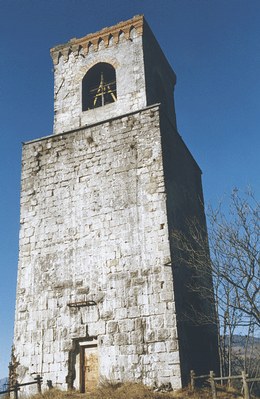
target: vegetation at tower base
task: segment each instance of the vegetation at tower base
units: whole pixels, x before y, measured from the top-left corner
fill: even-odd
[[[91,393],[80,394],[75,391],[66,392],[54,389],[44,392],[43,394],[31,396],[27,399],[101,399],[188,399],[212,399],[212,391],[208,388],[196,389],[194,393],[188,388],[173,392],[157,392],[141,384],[133,383],[116,384],[118,385],[108,384],[101,386]],[[228,389],[224,387],[218,387],[218,398],[227,399],[243,399],[243,395],[238,391],[234,389]],[[254,395],[250,398],[254,399]]]
[[[255,337],[259,334],[260,320],[260,313],[259,309],[260,299],[259,291],[260,279],[260,205],[251,191],[243,193],[235,189],[230,196],[228,206],[222,202],[217,209],[209,208],[208,213],[208,233],[201,228],[196,219],[187,220],[186,229],[182,231],[178,230],[173,231],[172,236],[180,266],[187,265],[192,271],[192,277],[187,283],[192,294],[204,301],[204,305],[210,307],[215,305],[218,317],[214,319],[208,319],[207,314],[204,310],[194,306],[194,302],[186,305],[185,320],[195,325],[201,325],[216,322],[218,331],[218,346],[220,361],[220,376],[226,376],[235,375],[244,370],[253,377],[259,375],[260,350],[258,341]],[[243,349],[237,345],[237,334],[243,335]],[[211,278],[213,278],[214,298],[209,287]]]

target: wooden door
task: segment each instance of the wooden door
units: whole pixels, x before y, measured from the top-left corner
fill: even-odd
[[[83,392],[87,392],[92,391],[98,386],[99,371],[98,356],[97,345],[89,345],[91,346],[86,346],[82,348],[82,379],[81,377],[82,384],[81,391]]]

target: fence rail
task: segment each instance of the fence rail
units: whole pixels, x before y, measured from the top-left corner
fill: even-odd
[[[242,380],[243,388],[244,399],[250,399],[250,392],[249,388],[248,383],[253,382],[260,382],[260,377],[252,378],[248,378],[248,374],[245,373],[245,371],[242,371],[241,375],[232,376],[224,377],[215,377],[215,375],[213,371],[212,371],[207,375],[203,375],[197,376],[194,371],[195,370],[191,370],[190,373],[190,382],[192,391],[196,390],[195,389],[195,381],[201,379],[207,380],[210,384],[212,392],[212,397],[213,399],[217,399],[217,389],[216,382],[219,381],[231,380],[240,379]]]
[[[25,383],[21,383],[21,384],[16,381],[15,384],[8,389],[4,391],[0,391],[0,395],[9,393],[14,392],[14,398],[17,399],[18,399],[18,394],[20,390],[20,387],[36,384],[37,384],[37,389],[38,393],[41,393],[42,377],[39,375],[38,374],[36,378],[34,378],[34,381]]]

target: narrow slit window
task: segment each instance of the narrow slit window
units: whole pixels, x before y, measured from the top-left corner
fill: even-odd
[[[114,67],[110,64],[106,63],[98,63],[89,70],[84,77],[82,83],[82,110],[85,111],[91,109],[97,108],[114,102],[117,100],[116,83],[116,75]]]

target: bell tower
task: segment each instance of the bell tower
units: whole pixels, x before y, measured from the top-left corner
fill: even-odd
[[[174,119],[173,92],[176,78],[143,16],[137,16],[132,19],[118,24],[110,28],[105,28],[96,33],[88,35],[80,39],[73,39],[64,45],[54,47],[51,51],[54,64],[54,108],[55,112],[54,125],[54,135],[66,131],[138,110],[155,103],[163,103],[170,117]],[[99,108],[102,104],[105,108]]]
[[[188,291],[187,278],[190,270],[181,268],[176,259],[171,233],[173,229],[183,229],[187,218],[196,216],[204,228],[205,222],[200,169],[177,131],[173,95],[176,78],[143,16],[137,17],[50,49],[54,65],[54,134],[28,142],[23,145],[19,258],[14,341],[15,370],[19,383],[26,382],[36,374],[40,374],[46,387],[47,381],[62,389],[79,388],[82,392],[93,389],[101,378],[123,381],[136,381],[152,386],[167,385],[176,390],[187,383],[191,369],[204,374],[214,369],[217,357],[214,327],[189,325],[183,319],[186,307],[193,299]]]

